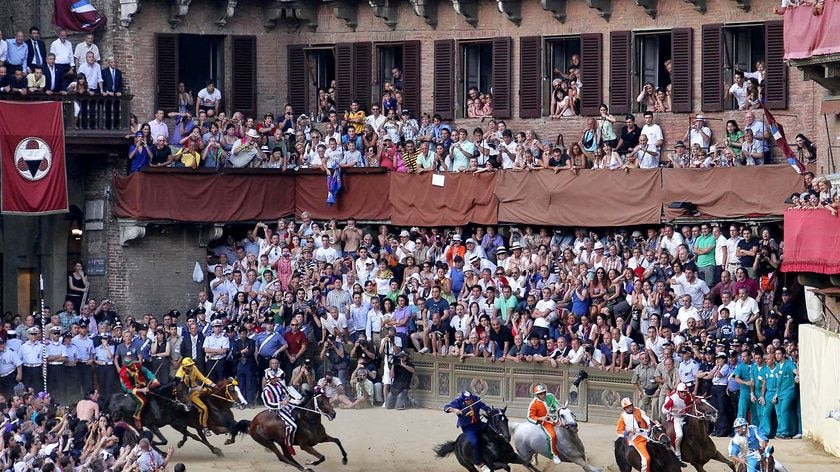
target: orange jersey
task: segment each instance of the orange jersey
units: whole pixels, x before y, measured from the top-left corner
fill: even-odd
[[[538,424],[542,424],[542,418],[548,415],[548,410],[546,404],[542,401],[536,398],[534,398],[529,406],[528,413],[528,420],[533,423]]]

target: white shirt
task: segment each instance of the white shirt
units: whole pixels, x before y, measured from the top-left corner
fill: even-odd
[[[89,46],[84,42],[82,42],[76,45],[74,56],[80,65],[86,63],[86,58],[87,52],[93,52],[94,56],[95,62],[99,62],[101,58],[98,47],[94,43]],[[57,57],[56,63],[59,62]]]
[[[365,117],[364,123],[373,126],[374,131],[378,131],[380,127],[385,123],[386,117],[381,113],[377,118],[372,114]]]
[[[153,120],[147,123],[150,125],[151,136],[156,139],[158,136],[162,136],[168,140],[169,136],[169,132],[167,124],[163,121]]]
[[[229,338],[223,334],[216,335],[212,334],[206,337],[202,346],[203,349],[230,349]],[[207,360],[215,360],[220,359],[226,356],[223,354],[207,354]]]
[[[684,239],[681,233],[675,231],[672,236],[668,237],[663,235],[660,239],[660,247],[668,250],[671,256],[676,256],[678,248],[680,245],[685,243]]]
[[[8,46],[6,42],[2,40],[0,40],[0,63],[5,62],[7,58]]]
[[[715,265],[719,266],[723,265],[725,251],[727,251],[727,239],[722,234],[716,239],[715,252]]]
[[[67,40],[63,42],[59,39],[55,39],[51,44],[49,52],[55,54],[56,58],[54,63],[59,64],[70,65],[73,61],[73,48],[71,42]]]
[[[84,74],[87,80],[88,85],[91,90],[96,90],[100,88],[100,85],[103,81],[102,74],[102,70],[99,64],[95,62],[91,64],[84,62],[79,65],[77,72],[80,74]]]
[[[749,318],[754,314],[759,312],[759,308],[755,299],[748,296],[746,300],[737,299],[734,303],[734,310],[731,317],[737,321],[742,321],[747,324],[748,328],[750,327]]]
[[[682,292],[690,296],[692,300],[692,305],[696,308],[702,307],[704,296],[711,291],[705,281],[695,276],[695,279],[693,283],[686,280],[681,280],[680,284],[682,288]]]
[[[690,142],[689,146],[693,146],[696,142],[699,146],[704,149],[708,149],[709,147],[712,133],[709,127],[703,126],[698,130],[692,127],[690,131]]]
[[[678,311],[677,319],[680,324],[679,330],[681,331],[688,328],[687,323],[688,319],[693,319],[699,322],[700,318],[698,311],[695,307],[692,306],[688,308],[682,307]]]
[[[746,102],[747,98],[747,82],[743,81],[740,87],[735,82],[730,86],[729,91],[730,94],[736,98],[737,104],[739,108],[743,107]]]
[[[727,239],[726,244],[728,255],[728,265],[735,266],[740,266],[739,257],[736,255],[738,242],[741,240],[741,237],[736,237]]]
[[[648,137],[648,143],[655,145],[658,141],[663,140],[664,142],[664,136],[661,128],[658,124],[654,124],[648,125],[647,124],[642,127],[641,133]]]
[[[343,313],[339,313],[338,318],[334,318],[331,313],[327,315],[323,322],[323,327],[329,335],[334,333],[337,328],[339,332],[343,333],[346,328],[347,330],[348,324],[345,316]]]
[[[221,93],[218,89],[214,89],[213,93],[208,92],[207,88],[203,88],[197,95],[200,106],[210,107],[214,107],[218,101],[222,99]]]

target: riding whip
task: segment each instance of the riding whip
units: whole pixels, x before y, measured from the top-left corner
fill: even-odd
[[[46,325],[45,312],[44,281],[43,274],[39,274],[39,289],[41,313],[41,331],[42,353],[42,368],[43,392],[47,392],[47,361],[45,329]]]

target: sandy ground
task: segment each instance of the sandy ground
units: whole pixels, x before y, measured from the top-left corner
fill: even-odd
[[[388,411],[380,407],[361,411],[339,410],[335,420],[326,424],[328,433],[341,439],[348,454],[348,465],[341,465],[340,453],[334,444],[322,444],[316,448],[328,458],[317,470],[343,472],[382,471],[394,472],[410,471],[438,472],[463,470],[453,455],[443,459],[435,459],[432,449],[436,444],[456,438],[457,432],[453,418],[439,411],[425,410]],[[176,453],[174,461],[186,463],[188,472],[220,470],[264,472],[294,469],[278,462],[275,456],[248,437],[240,437],[233,446],[223,446],[224,438],[212,437],[210,442],[222,448],[226,457],[216,458],[200,443],[190,441]],[[840,458],[829,455],[809,441],[798,440],[772,441],[776,448],[776,457],[786,465],[790,472],[835,472],[840,470]],[[613,456],[614,427],[585,423],[581,423],[579,431],[591,463],[610,471],[617,471]],[[541,470],[561,472],[582,470],[571,464],[554,465],[542,459],[540,466]],[[260,411],[256,409],[235,412],[238,419],[250,419]],[[710,472],[729,470],[722,464],[710,462],[705,469]],[[165,428],[164,433],[172,444],[178,440],[177,433]],[[721,452],[726,450],[727,440],[714,438]],[[311,458],[299,449],[296,458],[301,462]],[[526,470],[515,465],[512,470]]]

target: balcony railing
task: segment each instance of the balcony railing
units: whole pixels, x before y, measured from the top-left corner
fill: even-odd
[[[65,94],[56,94],[32,93],[24,96],[7,94],[0,95],[0,99],[16,101],[60,101],[63,105],[66,144],[103,144],[107,145],[116,144],[125,144],[125,136],[130,132],[131,101],[134,96],[128,95],[117,96],[89,95],[71,93]]]

